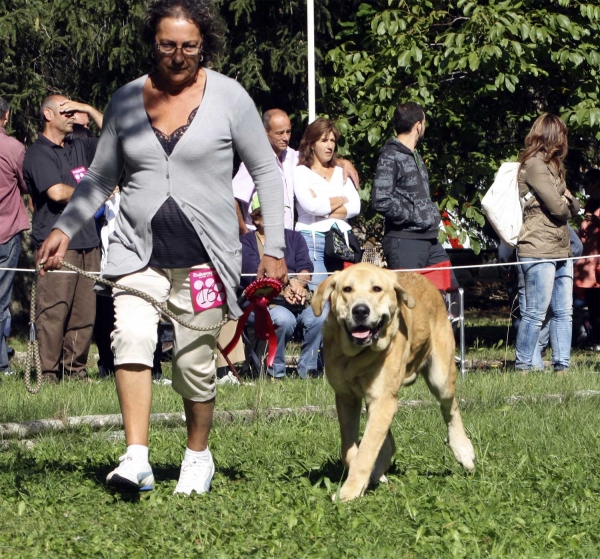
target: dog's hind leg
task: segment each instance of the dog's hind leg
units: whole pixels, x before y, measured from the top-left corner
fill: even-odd
[[[443,417],[447,426],[448,438],[448,444],[458,462],[469,472],[474,471],[476,458],[473,446],[464,429],[460,412],[455,396],[456,369],[453,352],[443,358],[439,353],[434,351],[431,356],[429,370],[423,375],[432,393],[439,401]]]
[[[336,395],[336,408],[340,427],[341,439],[341,455],[344,465],[349,468],[358,451],[360,419],[362,404],[362,400],[353,396],[347,395]]]
[[[387,481],[385,474],[390,467],[392,458],[396,451],[396,447],[392,432],[389,429],[388,433],[377,458],[373,472],[370,478],[370,483],[386,483]]]

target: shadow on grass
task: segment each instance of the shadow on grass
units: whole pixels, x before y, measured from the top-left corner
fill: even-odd
[[[319,484],[322,480],[326,478],[333,482],[337,482],[345,480],[347,476],[347,472],[341,460],[334,460],[330,459],[319,468],[306,472],[306,476],[312,485]],[[418,475],[429,478],[444,478],[453,476],[455,472],[449,468],[445,468],[438,471],[426,470]],[[385,474],[396,477],[405,477],[407,472],[407,467],[400,467],[395,463],[393,463]]]

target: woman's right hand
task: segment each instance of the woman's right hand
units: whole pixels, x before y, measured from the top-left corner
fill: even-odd
[[[64,232],[59,229],[53,229],[41,246],[37,253],[36,268],[43,263],[43,269],[39,271],[41,276],[45,276],[45,271],[52,270],[57,270],[62,267],[62,263],[69,245],[69,238]]]
[[[343,196],[336,196],[330,198],[331,211],[333,212],[340,208],[346,204],[348,203],[348,198],[347,198]]]

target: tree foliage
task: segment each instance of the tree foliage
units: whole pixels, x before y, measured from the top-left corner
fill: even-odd
[[[600,6],[585,0],[348,0],[320,0],[315,2],[317,75],[321,77],[317,100],[317,112],[338,118],[343,137],[340,148],[356,164],[368,188],[373,176],[379,147],[392,134],[391,115],[396,104],[410,99],[422,102],[428,114],[428,131],[422,148],[430,170],[432,186],[440,207],[464,219],[462,236],[471,235],[475,248],[483,221],[478,201],[500,163],[517,155],[533,119],[545,110],[561,114],[570,126],[569,187],[577,187],[581,174],[597,157],[600,140],[600,116],[598,75],[600,68]],[[55,91],[103,109],[117,88],[151,69],[151,57],[138,32],[146,0],[0,0],[0,95],[7,97],[13,108],[10,126],[17,137],[27,143],[34,139],[38,126],[37,110],[43,97]],[[295,135],[298,142],[306,114],[306,0],[214,0],[228,27],[226,49],[216,69],[238,80],[249,91],[260,109],[279,107],[297,116]],[[369,188],[362,195],[368,200]]]
[[[355,154],[365,154],[360,160],[364,176],[372,177],[379,147],[392,135],[391,116],[395,105],[410,100],[421,102],[427,111],[428,129],[423,147],[430,172],[432,189],[441,208],[454,212],[464,220],[462,238],[470,235],[473,247],[478,249],[484,219],[479,208],[479,200],[502,161],[516,157],[533,120],[544,111],[560,114],[570,126],[569,185],[576,188],[581,174],[597,156],[600,133],[600,108],[598,104],[600,59],[600,6],[576,0],[480,0],[385,0],[362,3],[355,19],[343,25],[338,45],[327,54],[334,71],[328,81],[331,93],[327,97],[335,102],[342,130]],[[447,227],[447,233],[454,236],[454,227]]]
[[[145,8],[146,0],[0,0],[0,95],[7,97],[13,107],[11,125],[17,136],[24,141],[34,140],[38,128],[37,111],[42,99],[50,93],[60,93],[75,99],[90,103],[102,109],[117,88],[151,69],[151,57],[147,47],[141,42],[139,27]],[[226,47],[216,69],[236,79],[249,91],[260,109],[279,107],[293,114],[306,112],[307,101],[306,82],[306,0],[215,0],[215,4],[227,26]],[[340,29],[336,26],[342,6],[351,9],[359,6],[359,0],[322,0],[316,3],[315,18],[318,72],[324,68],[324,54],[334,46],[334,36]]]
[[[111,94],[120,86],[149,69],[149,54],[141,42],[137,30],[143,9],[142,3],[138,0],[0,0],[0,95],[8,97],[12,107],[11,124],[20,140],[32,141],[38,128],[37,111],[43,98],[50,93],[60,93],[104,108]]]

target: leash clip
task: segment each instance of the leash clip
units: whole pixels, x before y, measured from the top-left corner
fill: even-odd
[[[29,342],[35,342],[37,339],[36,329],[35,324],[34,322],[30,322],[29,325]]]

